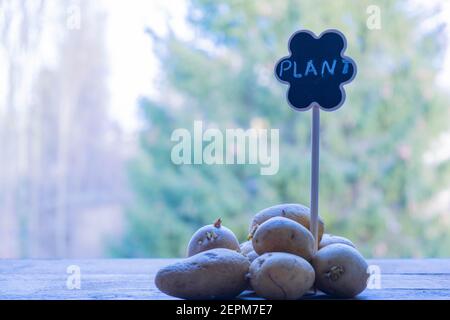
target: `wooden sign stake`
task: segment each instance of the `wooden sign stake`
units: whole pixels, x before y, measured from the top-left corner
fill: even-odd
[[[318,251],[318,210],[319,188],[319,155],[320,133],[320,107],[316,103],[313,107],[312,118],[311,141],[311,179],[310,202],[310,213],[311,217],[310,222],[310,230],[314,237],[315,241],[315,250]]]

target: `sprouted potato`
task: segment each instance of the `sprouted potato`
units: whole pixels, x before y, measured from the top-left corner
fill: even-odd
[[[313,268],[307,261],[300,257],[293,254],[278,252],[267,253],[260,256],[253,261],[250,267],[249,275],[251,286],[257,295],[268,299],[287,300],[299,299],[311,288],[314,282],[315,276]]]
[[[351,246],[351,247],[356,248],[356,247],[353,243],[353,242],[346,238],[345,237],[337,236],[329,234],[323,234],[322,240],[320,241],[319,245],[319,249],[320,249],[329,245],[332,244],[340,243]]]
[[[218,248],[202,252],[171,265],[165,267],[159,270],[155,278],[155,284],[161,291],[169,295],[185,299],[215,299],[232,298],[238,295],[247,288],[248,281],[247,276],[250,263],[247,257],[235,251],[228,249]]]
[[[250,225],[249,231],[250,233],[249,237],[251,238],[257,226],[272,218],[277,217],[284,217],[295,221],[303,225],[306,229],[310,230],[310,209],[307,207],[300,204],[280,204],[262,210],[255,215]],[[318,237],[320,241],[324,232],[324,223],[319,216],[318,225]]]
[[[222,225],[220,217],[214,224],[205,226],[196,231],[192,237],[188,245],[187,255],[191,256],[204,251],[216,248],[225,248],[237,251],[240,251],[239,243],[236,237],[233,232],[229,229]]]
[[[295,254],[308,260],[310,260],[314,253],[314,239],[310,231],[300,224],[290,219],[280,217],[276,217],[268,220],[261,224],[256,230],[252,239],[253,247],[256,253],[260,255],[269,252],[285,252]]]
[[[315,284],[317,288],[327,294],[341,298],[353,298],[363,291],[367,287],[368,274],[367,272],[368,266],[362,255],[353,247],[343,244],[331,244],[319,250],[312,260],[312,265],[316,274]]]

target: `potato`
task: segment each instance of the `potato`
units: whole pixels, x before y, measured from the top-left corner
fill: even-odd
[[[253,248],[257,254],[261,255],[268,252],[285,252],[294,254],[309,260],[311,259],[314,253],[314,239],[311,233],[302,225],[292,220],[281,217],[276,217],[268,220],[261,224],[256,230],[252,239]]]
[[[252,251],[253,251],[252,241],[246,241],[240,244],[240,252],[245,255],[247,255]]]
[[[295,255],[287,253],[276,252],[274,253],[267,253],[260,256],[253,261],[250,267],[249,275],[251,286],[257,295],[269,299],[286,299],[291,300],[300,298],[312,287],[315,277],[314,271],[311,265],[304,259]]]
[[[248,283],[247,276],[250,264],[249,259],[237,252],[229,249],[219,248],[205,251],[176,263],[165,267],[159,270],[155,278],[155,284],[159,290],[169,295],[186,299],[217,299],[232,298],[238,295],[246,288]]]
[[[192,256],[200,252],[201,252],[216,248],[225,248],[237,251],[240,251],[239,243],[236,237],[232,231],[221,224],[222,222],[220,218],[213,224],[205,226],[196,231],[192,237],[188,245],[187,255]]]
[[[246,255],[247,257],[251,264],[257,257],[258,259],[259,255],[253,250],[251,251]],[[246,289],[249,290],[254,291],[253,288],[252,288],[250,283],[248,283],[248,285]]]
[[[312,260],[312,264],[316,274],[315,284],[317,288],[327,294],[341,298],[352,298],[356,296],[366,288],[369,275],[367,272],[368,266],[361,254],[354,248],[345,244],[331,244],[319,250]]]
[[[356,248],[356,246],[348,239],[344,237],[328,234],[324,233],[321,241],[319,244],[319,250],[324,247],[329,245],[339,243],[351,246],[351,247]]]
[[[250,262],[253,262],[259,255],[253,250],[251,251],[246,255]]]
[[[260,225],[269,219],[276,217],[284,217],[295,221],[303,225],[306,229],[310,230],[310,209],[307,207],[300,204],[280,204],[264,209],[256,214],[253,219],[251,223],[249,231],[251,237],[256,226]],[[324,223],[319,216],[318,227],[318,237],[320,241],[324,232]]]

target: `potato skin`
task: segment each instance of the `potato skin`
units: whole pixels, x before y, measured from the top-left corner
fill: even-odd
[[[250,262],[253,262],[259,255],[253,250],[251,251],[246,255]]]
[[[301,298],[314,284],[315,275],[312,266],[304,259],[295,255],[287,253],[276,252],[272,253],[267,253],[260,256],[253,261],[250,267],[249,275],[251,286],[257,295],[268,299],[285,300],[292,300]]]
[[[165,267],[159,270],[155,278],[155,284],[159,290],[169,295],[185,299],[222,299],[235,297],[241,293],[246,288],[248,283],[247,276],[250,264],[248,258],[237,252],[229,249],[219,248],[205,251],[176,263]]]
[[[246,256],[250,262],[251,263],[257,258],[260,256],[253,250],[249,252]],[[249,281],[247,288],[247,290],[249,290],[254,291],[250,284],[250,283]]]
[[[314,239],[311,233],[302,225],[290,219],[280,217],[276,217],[268,220],[261,224],[256,230],[252,239],[253,248],[257,254],[261,255],[268,252],[285,252],[297,255],[307,260],[311,259],[314,253]]]
[[[352,247],[344,244],[331,244],[319,250],[312,260],[312,264],[316,274],[315,284],[317,288],[327,294],[341,298],[352,298],[356,296],[366,288],[369,275],[367,271],[368,266],[362,255],[358,251]]]
[[[248,255],[251,251],[255,251],[253,249],[252,241],[246,241],[240,244],[240,252],[245,255]]]
[[[351,246],[351,247],[356,248],[356,247],[353,243],[353,242],[348,239],[344,237],[328,234],[324,233],[321,241],[319,244],[319,250],[329,245],[339,243]]]
[[[189,242],[187,252],[187,256],[189,257],[201,252],[216,248],[226,248],[240,252],[240,248],[239,243],[236,237],[232,231],[219,223],[208,225],[203,227],[196,231]]]
[[[274,217],[284,217],[295,221],[303,225],[306,229],[310,230],[310,209],[304,205],[298,204],[280,204],[267,208],[263,209],[254,216],[250,225],[249,232],[251,234],[255,227]],[[318,224],[319,230],[318,237],[320,243],[324,230],[324,223],[319,216]]]

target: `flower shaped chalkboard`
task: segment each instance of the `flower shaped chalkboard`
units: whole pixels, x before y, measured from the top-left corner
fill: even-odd
[[[330,111],[335,110],[341,106],[345,99],[345,92],[342,86],[350,81],[356,76],[356,64],[352,59],[343,55],[346,48],[346,40],[343,34],[336,30],[327,30],[317,37],[311,32],[303,30],[295,33],[289,40],[289,48],[291,55],[278,61],[275,68],[275,73],[278,80],[289,84],[287,95],[288,102],[295,109],[301,111],[309,110],[314,104],[318,104],[322,110]]]

